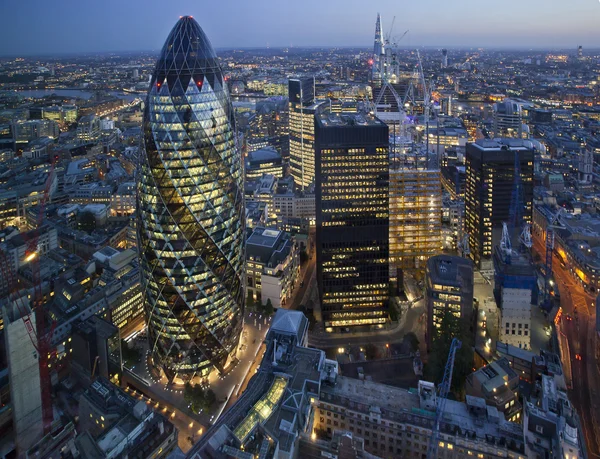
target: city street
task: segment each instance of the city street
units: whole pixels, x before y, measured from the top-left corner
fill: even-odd
[[[318,348],[325,348],[343,346],[351,344],[364,344],[371,343],[376,344],[401,342],[405,334],[412,331],[416,334],[422,346],[424,345],[425,315],[424,300],[419,300],[401,317],[400,321],[380,330],[366,331],[352,331],[345,333],[326,333],[319,330],[309,334],[309,345]]]
[[[307,252],[309,257],[308,261],[307,261],[300,266],[300,271],[298,279],[298,284],[294,291],[290,300],[283,307],[287,309],[296,309],[301,305],[308,306],[303,302],[310,298],[309,294],[307,298],[306,292],[310,288],[312,291],[311,279],[312,279],[316,264],[316,254],[314,241],[315,235],[314,227],[311,227],[309,231],[309,238],[308,240],[309,248]]]
[[[599,424],[600,408],[598,380],[600,382],[600,373],[596,362],[594,348],[595,310],[595,298],[583,289],[582,285],[561,264],[557,255],[553,253],[553,275],[561,296],[561,306],[563,310],[563,316],[559,328],[566,337],[569,351],[567,355],[563,355],[563,367],[567,372],[570,364],[572,371],[572,387],[569,391],[569,397],[579,414],[589,457],[600,457],[600,428]],[[540,237],[534,237],[534,250],[545,260],[545,246]],[[565,319],[568,313],[572,320]]]

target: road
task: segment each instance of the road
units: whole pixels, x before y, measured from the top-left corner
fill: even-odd
[[[561,260],[553,253],[553,275],[561,296],[561,306],[563,310],[563,319],[560,324],[559,331],[565,334],[569,345],[569,355],[563,356],[563,366],[567,368],[571,364],[573,377],[572,387],[569,391],[569,398],[577,410],[580,418],[589,457],[600,457],[600,427],[598,422],[600,415],[600,375],[595,357],[594,339],[595,321],[595,298],[583,289],[581,283],[577,281],[569,271],[561,266]],[[545,247],[541,237],[535,236],[533,249],[545,260]],[[569,314],[573,320],[564,320],[565,314]],[[580,360],[576,357],[577,353],[581,356]],[[570,362],[564,362],[567,357]]]
[[[311,227],[309,231],[309,237],[308,241],[309,247],[308,253],[309,259],[300,266],[299,282],[298,286],[293,291],[292,298],[282,307],[292,309],[296,309],[301,305],[308,306],[302,302],[305,300],[306,294],[308,288],[313,288],[310,284],[310,280],[313,274],[316,264],[316,254],[314,241],[315,237],[314,232],[314,227]]]
[[[357,345],[370,343],[377,344],[401,342],[405,334],[411,331],[415,332],[421,344],[424,344],[424,332],[425,328],[424,311],[424,301],[420,300],[412,307],[407,311],[398,323],[393,324],[388,328],[379,330],[359,332],[353,331],[346,333],[326,333],[319,330],[309,334],[309,345],[318,348],[323,348],[343,346],[352,344]]]

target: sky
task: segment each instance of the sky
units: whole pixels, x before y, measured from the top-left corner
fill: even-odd
[[[7,56],[116,51],[159,50],[170,30],[181,15],[193,15],[216,48],[302,46],[372,46],[377,11],[382,14],[384,34],[388,33],[392,20],[396,16],[392,37],[410,31],[399,44],[404,47],[433,46],[441,47],[572,48],[582,44],[586,48],[600,48],[600,0],[288,0],[0,0],[0,55]]]

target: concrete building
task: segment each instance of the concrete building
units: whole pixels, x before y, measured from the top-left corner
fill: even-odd
[[[555,380],[550,375],[542,375],[539,389],[524,405],[523,421],[525,441],[525,451],[528,458],[537,459],[548,458],[581,459],[585,458],[578,418],[575,410],[568,399],[566,390],[558,387]]]
[[[74,203],[83,204],[104,204],[108,205],[111,204],[112,199],[115,188],[114,186],[97,182],[93,182],[91,183],[87,183],[74,187],[73,191],[70,194],[70,201]]]
[[[16,233],[11,233],[4,242],[0,242],[0,247],[3,250],[8,262],[12,268],[14,274],[24,265],[30,262],[34,256],[41,256],[45,255],[50,251],[58,247],[58,234],[56,229],[49,225],[44,224],[39,229]],[[35,255],[27,252],[31,239],[35,237],[38,237],[37,245],[34,247]]]
[[[265,147],[254,151],[249,152],[247,157],[245,160],[245,177],[247,181],[259,179],[265,174],[270,174],[276,177],[283,177],[283,162],[281,154],[275,149],[271,147]]]
[[[269,221],[276,221],[277,217],[273,200],[276,193],[278,181],[277,177],[270,174],[263,174],[260,178],[254,181],[244,183],[244,192],[246,202],[254,201],[255,202],[264,202],[267,206],[268,215]]]
[[[89,386],[96,377],[102,377],[108,380],[122,371],[120,357],[121,353],[119,328],[97,316],[93,316],[88,319],[76,325],[72,331],[71,358],[71,374],[77,379],[83,383],[84,387]]]
[[[518,392],[519,388],[519,375],[512,367],[508,358],[503,358],[494,361],[469,375],[466,380],[466,392],[467,396],[472,396],[484,399],[487,405],[493,407],[499,412],[503,414],[506,420],[516,422],[521,422],[521,418],[522,406],[519,400]]]
[[[247,289],[256,298],[260,297],[263,305],[270,299],[274,308],[282,307],[291,296],[299,274],[299,251],[293,238],[287,233],[276,229],[256,227],[247,240],[246,245]]]
[[[526,288],[508,288],[504,287],[502,291],[500,309],[500,333],[499,340],[504,343],[524,349],[530,349],[531,345],[531,319],[532,315],[531,306],[531,290]]]
[[[441,324],[443,316],[448,312],[460,319],[459,323],[462,330],[473,330],[473,265],[471,261],[465,258],[446,255],[439,255],[430,258],[427,263],[426,276],[426,287],[427,331],[426,335],[428,346],[430,347]],[[460,330],[454,332],[459,335]]]
[[[494,138],[506,137],[515,138],[523,138],[524,133],[522,109],[520,104],[510,99],[506,99],[502,101],[494,104],[493,119],[493,134]]]
[[[269,221],[268,206],[265,202],[251,201],[245,201],[246,217],[246,229],[250,228],[262,227],[266,226]]]
[[[29,312],[27,316],[22,316],[17,307],[13,305],[11,309],[3,308],[2,315],[4,323],[4,338],[9,368],[9,378],[13,424],[18,453],[22,454],[40,440],[43,435],[42,407],[39,363],[36,350],[27,329],[36,330],[36,324],[35,315]],[[29,305],[24,305],[23,309],[30,311]]]
[[[568,272],[590,292],[595,293],[600,292],[600,220],[597,216],[586,213],[579,215],[573,215],[562,212],[557,218],[557,207],[545,205],[536,205],[534,208],[532,230],[532,234],[546,241],[548,222],[552,221],[558,227],[554,229],[554,249],[560,259],[568,268]]]
[[[135,182],[124,182],[119,185],[116,192],[111,196],[110,205],[110,217],[119,217],[130,216],[134,214],[136,209],[136,186]]]
[[[315,203],[315,197],[314,188],[309,187],[302,191],[296,191],[290,190],[280,193],[273,194],[273,207],[278,219],[285,218],[304,218],[309,220],[314,223],[316,214]]]
[[[333,440],[346,433],[369,454],[379,457],[423,457],[426,453],[434,421],[436,402],[435,384],[420,381],[417,389],[406,390],[366,380],[358,380],[338,375],[337,362],[326,360],[323,351],[300,345],[307,320],[295,311],[279,310],[268,333],[265,357],[248,388],[232,408],[219,418],[190,450],[187,457],[195,459],[216,459],[257,455],[268,459],[273,458],[314,457],[326,457]],[[520,425],[505,420],[481,398],[469,397],[466,404],[448,399],[439,436],[438,457],[453,458],[473,457],[526,459],[523,431]]]
[[[93,142],[97,140],[100,134],[100,119],[93,114],[83,116],[78,120],[78,124],[76,132],[76,136],[79,143],[88,143]]]
[[[103,378],[97,378],[80,398],[79,407],[80,432],[75,441],[75,447],[83,459],[104,459],[124,457],[166,458],[177,445],[178,431],[168,420],[152,410],[146,403],[135,399]]]

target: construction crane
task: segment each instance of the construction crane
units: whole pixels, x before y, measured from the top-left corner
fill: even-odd
[[[37,352],[40,377],[42,412],[44,435],[50,432],[53,419],[53,413],[51,395],[51,382],[48,365],[55,322],[53,321],[48,332],[46,328],[45,314],[43,308],[43,294],[40,276],[38,247],[39,235],[39,230],[43,222],[45,211],[45,207],[53,180],[56,157],[53,156],[42,196],[38,203],[39,207],[37,217],[36,227],[33,231],[33,235],[27,242],[24,260],[30,264],[32,274],[33,304],[30,312],[25,303],[26,299],[16,294],[18,287],[17,277],[5,253],[0,250],[0,268],[5,278],[8,282],[8,298],[17,308],[32,343]],[[36,325],[35,330],[29,316],[35,313]]]
[[[385,43],[386,45],[390,44],[391,40],[391,33],[392,33],[396,18],[396,16],[394,16],[390,26],[390,28],[386,37],[385,38]]]
[[[513,186],[509,209],[508,224],[504,222],[503,225],[502,237],[500,243],[500,247],[504,255],[504,260],[506,264],[511,264],[512,248],[512,243],[511,239],[516,229],[520,227],[523,219],[523,192],[519,154],[515,149],[514,153]],[[528,228],[524,228],[521,238],[526,246],[531,242],[531,237],[526,235]]]
[[[438,447],[438,443],[440,423],[444,412],[448,394],[451,386],[453,369],[456,353],[462,346],[462,342],[456,338],[453,338],[450,348],[442,382],[439,386],[436,402],[436,411],[434,424],[429,442],[427,457],[427,459],[432,459],[436,457]]]

